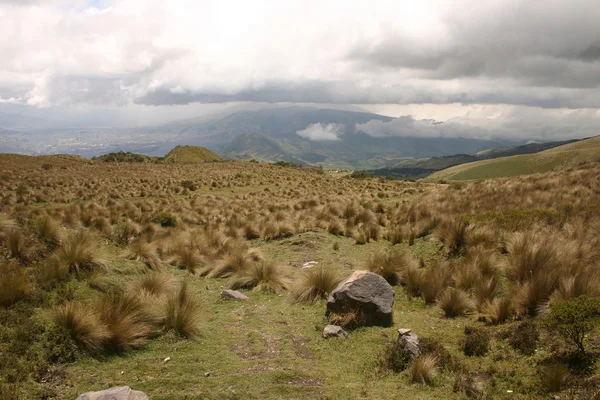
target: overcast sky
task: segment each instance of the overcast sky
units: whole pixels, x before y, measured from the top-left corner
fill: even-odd
[[[598,133],[600,126],[600,8],[597,0],[542,0],[354,1],[308,0],[297,1],[103,0],[0,0],[0,103],[17,103],[33,108],[55,108],[61,112],[85,109],[134,109],[168,116],[184,105],[238,102],[356,104],[368,110],[394,116],[411,115],[386,125],[372,123],[364,129],[373,135],[396,134],[410,128],[405,122],[425,118],[451,121],[456,127],[445,134],[486,135],[486,129],[509,136],[523,135],[523,131],[546,138],[575,137]],[[333,139],[338,139],[333,128],[328,131]],[[314,135],[307,126],[306,137]]]

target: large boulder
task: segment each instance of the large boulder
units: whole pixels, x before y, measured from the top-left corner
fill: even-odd
[[[94,392],[87,392],[82,394],[78,396],[76,400],[149,400],[149,397],[144,393],[140,391],[133,390],[127,386],[120,387],[114,387],[106,390]]]
[[[392,308],[394,301],[394,291],[388,282],[378,274],[363,270],[355,272],[347,279],[342,282],[330,293],[327,304],[327,315],[332,323],[349,327],[366,326],[391,326],[393,321]]]

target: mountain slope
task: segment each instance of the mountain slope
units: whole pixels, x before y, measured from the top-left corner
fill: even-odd
[[[462,180],[491,178],[512,176],[545,172],[576,165],[583,163],[600,161],[600,136],[560,146],[534,154],[519,155],[475,162],[456,166],[437,172],[429,176],[426,180]]]

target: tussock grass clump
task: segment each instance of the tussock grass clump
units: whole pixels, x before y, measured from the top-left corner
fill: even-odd
[[[90,308],[78,303],[69,302],[56,308],[52,314],[52,322],[66,333],[80,346],[90,351],[101,350],[110,337],[110,333],[106,325],[101,322],[96,314],[90,311]]]
[[[4,241],[6,238],[7,233],[13,230],[18,229],[18,224],[6,214],[0,213],[0,241]]]
[[[52,217],[46,216],[36,221],[35,225],[37,232],[38,237],[49,246],[53,247],[57,246],[60,242],[60,232],[58,223]]]
[[[420,286],[422,281],[423,269],[422,269],[415,265],[408,265],[404,272],[404,277],[405,289],[409,300],[413,299],[412,298],[421,296]]]
[[[295,284],[292,290],[291,295],[292,302],[301,303],[310,303],[320,298],[322,299],[326,299],[330,292],[334,290],[341,281],[339,274],[332,268],[318,266],[318,267],[307,269],[298,280]]]
[[[264,262],[254,263],[242,270],[238,271],[231,276],[230,289],[252,289],[255,291],[264,291],[277,292],[288,289],[289,283],[288,279],[282,268],[273,262]]]
[[[486,302],[491,302],[496,296],[500,290],[500,281],[497,275],[486,278],[482,276],[476,283],[473,292],[475,298],[479,304]]]
[[[242,272],[249,268],[252,263],[252,261],[247,252],[243,250],[237,250],[232,253],[227,255],[224,259],[218,262],[208,274],[208,277],[215,278],[228,278],[234,274]]]
[[[471,228],[467,222],[457,219],[458,220],[446,221],[441,222],[434,232],[436,237],[443,242],[446,248],[446,252],[449,257],[461,255],[465,253],[468,242],[468,236],[471,230]]]
[[[160,269],[161,261],[157,253],[155,248],[152,244],[140,241],[137,241],[130,245],[128,249],[124,251],[121,255],[123,258],[142,262],[149,268],[153,270],[157,270]]]
[[[52,287],[58,282],[64,281],[68,279],[69,273],[69,269],[67,265],[59,260],[57,257],[50,257],[40,264],[37,273],[37,277],[38,281],[42,286],[47,287]]]
[[[24,268],[13,261],[8,261],[0,260],[0,302],[4,307],[8,307],[16,303],[26,297],[30,293],[33,288],[30,282],[28,274],[25,268]]]
[[[435,303],[438,297],[449,285],[451,281],[453,267],[450,263],[446,262],[436,263],[422,273],[420,278],[419,287],[421,295],[424,300],[427,304]]]
[[[82,230],[67,237],[57,250],[56,255],[57,259],[67,267],[69,271],[74,272],[79,275],[83,272],[90,272],[95,269],[104,267],[104,263],[101,257],[102,254],[96,238],[86,231]]]
[[[449,318],[453,318],[464,315],[473,310],[473,303],[468,294],[461,290],[453,288],[449,288],[442,293],[437,301],[439,307],[443,310],[446,317]]]
[[[412,255],[408,250],[404,249],[405,250],[392,250],[384,251],[372,254],[368,258],[365,266],[367,270],[379,274],[391,285],[398,285],[404,281],[404,272],[409,265],[415,265],[416,261]]]
[[[25,237],[20,229],[13,229],[8,231],[5,235],[5,239],[8,250],[11,257],[17,258],[23,261],[27,258],[27,254],[28,248]]]
[[[431,384],[437,375],[438,371],[437,363],[438,365],[438,360],[436,356],[432,354],[425,354],[416,359],[411,362],[409,369],[409,374],[410,378],[413,383],[427,384]]]
[[[192,274],[196,274],[203,265],[203,260],[196,247],[191,243],[188,245],[180,245],[172,250],[172,257],[169,264],[177,266],[180,269],[184,269]]]
[[[560,267],[560,259],[556,252],[559,245],[554,238],[544,235],[529,232],[525,233],[515,233],[509,240],[507,244],[508,260],[507,276],[510,280],[522,283],[540,274],[548,275],[555,274],[556,270]]]
[[[101,298],[98,304],[98,315],[99,319],[106,327],[109,333],[109,336],[105,346],[106,350],[119,353],[142,346],[147,340],[152,331],[154,321],[146,311],[140,297],[134,294],[126,293],[127,294],[108,293]]]
[[[173,290],[175,283],[175,279],[171,275],[164,273],[150,273],[141,276],[134,286],[136,289],[145,291],[147,293],[154,296],[161,296],[169,293]]]
[[[500,324],[507,321],[512,315],[514,311],[513,302],[510,297],[505,297],[500,299],[496,299],[492,301],[486,301],[481,304],[479,314],[479,319],[486,320],[490,323],[494,325]]]
[[[173,330],[179,335],[188,338],[196,336],[199,332],[199,315],[200,305],[189,290],[186,282],[183,282],[178,291],[170,296],[166,304],[166,310],[164,324],[165,330]]]

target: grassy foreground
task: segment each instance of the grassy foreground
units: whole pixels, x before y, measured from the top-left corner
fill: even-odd
[[[153,399],[320,398],[393,398],[399,395],[419,399],[448,398],[548,398],[551,394],[580,399],[599,398],[600,384],[596,363],[600,338],[593,328],[585,338],[586,354],[581,354],[568,341],[544,327],[552,306],[582,296],[600,299],[600,165],[594,164],[547,174],[454,184],[413,183],[372,178],[361,179],[309,169],[244,162],[189,164],[100,163],[73,157],[28,157],[0,155],[0,218],[0,357],[0,399],[73,399],[82,392],[124,384],[145,392]],[[309,271],[325,267],[338,281],[365,267],[395,283],[394,327],[364,327],[349,331],[348,339],[322,339],[325,324],[325,300],[295,302]],[[410,363],[398,370],[393,354],[398,327],[410,328],[428,344],[431,365]],[[250,299],[244,302],[220,300],[221,290],[240,286]],[[301,268],[313,260],[318,266]]]

